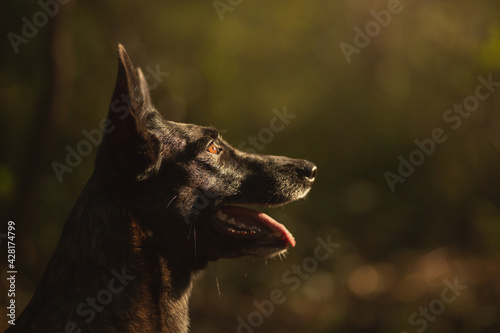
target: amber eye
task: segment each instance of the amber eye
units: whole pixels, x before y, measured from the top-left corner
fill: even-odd
[[[218,154],[220,151],[218,147],[213,143],[212,143],[208,146],[207,151],[213,154]]]

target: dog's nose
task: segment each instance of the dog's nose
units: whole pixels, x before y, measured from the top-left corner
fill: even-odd
[[[307,180],[308,179],[310,181],[314,181],[316,177],[317,173],[317,167],[316,165],[312,163],[307,161],[307,162],[302,168],[303,173]]]

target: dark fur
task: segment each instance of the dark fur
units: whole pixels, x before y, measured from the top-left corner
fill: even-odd
[[[216,209],[224,205],[241,203],[267,205],[279,205],[305,196],[313,183],[316,167],[310,162],[282,157],[251,154],[239,151],[224,142],[214,128],[165,121],[151,104],[148,88],[141,71],[134,68],[124,48],[119,45],[119,69],[115,91],[108,117],[111,130],[106,134],[97,154],[94,171],[68,218],[54,254],[31,301],[13,326],[7,332],[91,332],[187,332],[189,323],[188,314],[188,301],[193,282],[198,272],[206,267],[208,261],[250,255],[266,257],[284,251],[288,245],[281,240],[263,237],[255,239],[232,237],[218,231],[213,222]],[[121,291],[113,295],[112,301],[106,305],[90,320],[90,314],[77,313],[78,306],[99,294],[102,289],[106,289],[114,277],[113,270],[117,273],[124,272],[130,278]],[[222,150],[218,155],[207,152],[207,146],[213,142]],[[113,289],[119,284],[116,279]]]

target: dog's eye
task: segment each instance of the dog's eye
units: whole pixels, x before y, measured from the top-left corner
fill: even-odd
[[[208,145],[207,151],[213,154],[217,154],[220,153],[221,149],[219,148],[212,142],[209,146]]]

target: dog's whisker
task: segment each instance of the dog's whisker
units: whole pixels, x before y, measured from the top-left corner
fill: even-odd
[[[193,227],[194,243],[194,250],[195,258],[197,258],[197,244],[196,233],[196,229],[193,224],[192,222]]]
[[[218,289],[219,300],[221,300],[221,292],[220,287],[219,280],[218,276],[217,263],[215,265],[216,281],[217,291]]]
[[[193,229],[193,222],[194,221],[190,220],[190,227],[188,232],[187,239],[189,239],[191,234],[191,232]]]
[[[177,197],[178,196],[174,196],[169,202],[166,207],[167,209],[171,204]]]

